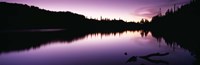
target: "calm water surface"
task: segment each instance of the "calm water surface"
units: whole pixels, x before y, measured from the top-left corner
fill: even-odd
[[[141,32],[139,31],[124,31],[126,32],[111,34],[103,34],[99,33],[86,35],[84,38],[71,42],[63,41],[51,41],[47,44],[40,46],[40,47],[17,51],[8,52],[2,53],[0,55],[0,65],[139,65],[143,64],[148,65],[191,65],[194,63],[195,59],[188,50],[180,48],[177,44],[172,46],[166,44],[164,40],[158,40],[152,36],[150,32],[147,36],[141,36]],[[153,56],[148,59],[140,58],[142,56],[146,56],[151,54],[155,54],[157,53],[161,54],[170,53],[162,56]]]

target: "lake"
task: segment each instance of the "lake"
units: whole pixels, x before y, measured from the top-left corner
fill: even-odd
[[[166,43],[164,39],[158,39],[153,36],[151,32],[145,33],[141,31],[121,31],[123,32],[107,33],[102,33],[78,34],[74,33],[74,35],[64,35],[58,33],[54,34],[55,33],[51,34],[33,32],[24,34],[20,32],[15,32],[11,34],[7,33],[2,33],[3,37],[0,38],[0,42],[2,42],[1,46],[0,55],[0,65],[191,65],[195,62],[196,58],[192,55],[190,51],[181,47],[181,46],[176,44],[172,45]],[[22,35],[26,35],[20,37],[20,33]],[[21,45],[16,45],[19,44]]]

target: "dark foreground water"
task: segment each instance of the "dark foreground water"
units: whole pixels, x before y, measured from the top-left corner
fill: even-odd
[[[26,48],[17,47],[13,49],[8,49],[6,48],[10,46],[8,45],[4,46],[5,47],[2,51],[1,49],[0,58],[0,65],[191,65],[195,62],[195,57],[186,49],[181,48],[179,45],[168,45],[163,39],[159,39],[159,40],[153,37],[151,33],[149,33],[145,36],[141,36],[141,31],[123,31],[125,32],[115,33],[109,33],[105,34],[99,33],[84,35],[77,39],[71,40],[70,41],[64,38],[61,42],[59,39],[61,38],[56,38],[49,39],[45,39],[45,33],[42,39],[41,37],[38,39],[37,37],[31,36],[33,40],[33,44],[38,44],[39,42],[34,42],[35,40],[33,39],[39,40],[47,40],[44,42],[40,42],[40,45],[32,47],[27,45]],[[13,45],[22,43],[24,44],[26,39],[24,37],[24,41],[18,41],[14,40],[12,43]],[[27,43],[32,42],[31,40],[28,40]],[[7,42],[11,43],[12,39],[8,41]],[[2,42],[2,44],[6,44],[6,42]],[[51,38],[47,36],[46,34],[46,38]],[[8,39],[12,38],[12,36],[10,36]],[[19,40],[23,40],[23,37],[22,39]],[[29,38],[28,35],[27,38]]]

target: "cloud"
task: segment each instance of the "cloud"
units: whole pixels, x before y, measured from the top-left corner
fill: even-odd
[[[138,16],[143,18],[147,18],[148,19],[153,17],[151,16],[154,16],[158,14],[159,13],[159,9],[151,7],[152,8],[144,7],[146,8],[141,8],[136,10],[132,13],[131,14],[135,16]]]
[[[161,13],[164,14],[165,13],[167,9],[173,8],[174,4],[176,4],[178,6],[188,3],[189,3],[189,0],[181,0],[183,1],[179,0],[167,0],[163,3],[160,3],[159,5],[159,3],[155,5],[151,6],[142,7],[135,10],[130,14],[134,16],[140,16],[138,17],[150,19],[154,16],[159,14],[160,12],[160,10],[158,9],[162,8]]]

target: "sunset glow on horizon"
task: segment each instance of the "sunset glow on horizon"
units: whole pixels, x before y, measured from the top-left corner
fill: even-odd
[[[178,5],[182,5],[188,3],[189,3],[190,0],[0,0],[0,2],[18,3],[22,4],[26,4],[32,6],[36,6],[42,9],[44,9],[52,11],[68,11],[83,15],[87,17],[88,18],[93,18],[100,19],[101,15],[103,17],[101,18],[117,19],[121,19],[125,21],[135,21],[135,22],[139,21],[143,18],[146,19],[151,20],[152,17],[158,14],[159,14],[160,10],[158,9],[162,8],[162,13],[166,12],[166,10],[171,8],[175,5],[174,4]]]

